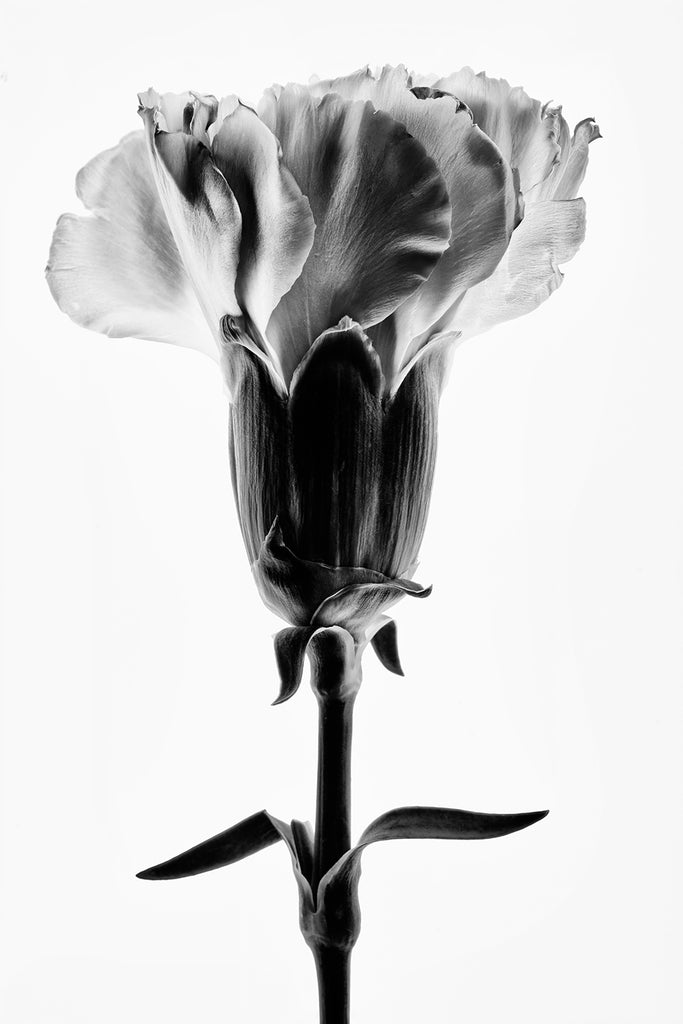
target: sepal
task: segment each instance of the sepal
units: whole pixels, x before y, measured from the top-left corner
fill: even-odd
[[[281,684],[278,696],[273,702],[273,706],[281,704],[288,700],[297,692],[302,679],[306,648],[313,632],[313,628],[305,627],[291,627],[280,630],[274,638],[275,655]]]
[[[318,628],[338,625],[348,630],[358,644],[365,642],[367,627],[403,596],[427,597],[432,590],[407,579],[388,577],[377,571],[360,567],[332,566],[299,558],[285,543],[279,522],[276,518],[261,547],[252,569],[261,598],[270,609],[294,625]]]
[[[372,636],[371,641],[372,646],[380,662],[388,671],[400,676],[405,676],[400,660],[397,636],[397,625],[394,619],[389,618],[385,624]]]

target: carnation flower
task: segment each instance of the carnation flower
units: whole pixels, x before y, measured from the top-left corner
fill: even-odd
[[[275,639],[282,702],[297,690],[307,652],[319,711],[318,773],[315,830],[295,818],[289,824],[262,810],[196,846],[139,874],[145,879],[173,879],[223,867],[281,840],[289,850],[299,893],[300,927],[317,965],[321,1024],[349,1024],[349,958],[361,926],[358,888],[364,847],[396,838],[487,839],[508,835],[542,820],[547,811],[495,815],[434,806],[398,807],[382,814],[351,845],[351,743],[353,704],[361,682],[361,654],[370,641],[386,668],[401,673],[394,624],[385,613],[403,595],[423,597],[430,591],[412,580],[427,518],[436,453],[438,406],[455,346],[465,338],[534,309],[562,283],[560,268],[579,249],[585,230],[585,202],[576,197],[586,169],[589,143],[600,134],[592,119],[580,121],[571,137],[560,108],[530,99],[523,90],[465,69],[441,80],[386,66],[376,77],[367,69],[343,78],[267,89],[256,111],[232,96],[221,100],[197,93],[139,95],[143,128],[92,160],[78,175],[77,190],[90,215],[63,215],[55,231],[47,274],[54,298],[77,323],[114,337],[133,336],[193,347],[217,359],[230,395],[230,462],[240,525],[257,586],[265,603],[288,623]]]
[[[399,597],[429,593],[412,579],[426,522],[435,461],[437,408],[454,347],[465,338],[534,309],[562,282],[559,266],[574,255],[585,234],[585,204],[576,196],[586,169],[589,142],[600,133],[591,118],[580,122],[571,137],[560,108],[530,99],[523,90],[465,69],[441,80],[386,66],[377,77],[367,69],[343,78],[267,89],[256,111],[233,96],[221,99],[196,93],[139,95],[143,129],[93,159],[78,175],[77,190],[90,216],[63,215],[54,234],[47,281],[59,306],[80,324],[114,337],[131,335],[193,347],[218,359],[231,395],[230,451],[237,510],[248,555],[263,601],[290,624],[276,642],[284,698],[296,689],[306,644],[316,628],[335,625],[348,629],[360,650],[371,638],[385,665],[400,672],[393,628],[384,613]]]

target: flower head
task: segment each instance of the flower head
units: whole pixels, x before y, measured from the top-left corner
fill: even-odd
[[[234,97],[146,92],[139,96],[143,128],[93,160],[78,174],[77,191],[91,216],[63,215],[55,231],[47,273],[54,298],[76,322],[114,337],[130,335],[194,347],[219,359],[231,396],[231,458],[236,500],[247,551],[264,601],[301,631],[297,651],[319,625],[343,625],[361,643],[383,624],[382,612],[402,595],[427,593],[411,580],[426,519],[435,456],[437,407],[452,350],[459,340],[534,309],[562,282],[559,266],[571,258],[583,240],[586,208],[577,193],[587,167],[588,145],[599,133],[592,119],[580,122],[571,137],[559,107],[543,106],[520,89],[465,69],[443,79],[411,75],[403,68],[386,67],[377,76],[366,69],[341,79],[269,88],[255,111]]]

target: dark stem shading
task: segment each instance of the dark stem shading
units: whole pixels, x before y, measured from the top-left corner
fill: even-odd
[[[320,880],[327,871],[350,847],[352,719],[355,694],[345,698],[319,697],[318,772],[314,856],[313,891],[317,890]]]
[[[320,1019],[321,1024],[350,1024],[350,970],[351,950],[338,949],[333,947],[319,947],[313,950],[318,980]]]
[[[320,1004],[320,1024],[349,1024],[350,956],[360,922],[350,925],[347,919],[350,906],[345,898],[341,907],[328,903],[319,884],[325,875],[351,847],[351,755],[353,707],[360,683],[360,671],[352,638],[345,630],[332,626],[313,635],[308,648],[311,665],[311,683],[318,702],[319,720],[316,819],[313,853],[312,893],[315,907],[306,924],[304,934],[314,956],[318,980]]]

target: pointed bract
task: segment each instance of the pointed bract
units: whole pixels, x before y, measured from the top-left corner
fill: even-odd
[[[390,618],[387,623],[374,634],[371,640],[372,647],[381,663],[388,671],[400,676],[405,676],[400,660],[398,648],[398,637],[396,621]]]
[[[272,705],[278,705],[287,701],[297,692],[302,679],[306,648],[313,631],[310,627],[291,627],[279,631],[274,637],[275,655],[281,682],[280,692]]]

